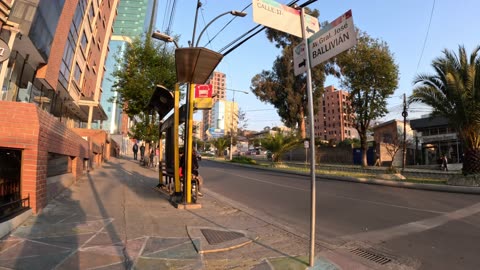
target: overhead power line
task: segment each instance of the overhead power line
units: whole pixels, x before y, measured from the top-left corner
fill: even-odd
[[[432,8],[431,10],[429,22],[426,34],[423,45],[419,60],[417,66],[415,74],[416,73],[417,73],[419,66],[421,62],[426,45],[426,43],[428,39],[429,32],[431,24],[434,11],[435,5],[435,0],[433,0]]]

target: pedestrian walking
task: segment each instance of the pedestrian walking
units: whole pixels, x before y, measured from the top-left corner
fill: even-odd
[[[145,151],[145,147],[143,142],[140,147],[140,160],[144,161],[142,160],[144,160]]]
[[[378,153],[376,156],[376,160],[374,166],[379,166],[380,168],[381,164],[380,156]]]
[[[448,171],[448,160],[445,154],[444,156],[443,154],[442,159],[442,168],[444,171]]]
[[[138,146],[136,142],[135,142],[132,149],[134,156],[134,160],[137,160]]]

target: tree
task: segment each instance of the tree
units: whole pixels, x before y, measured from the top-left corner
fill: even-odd
[[[407,139],[405,142],[403,139],[404,133],[401,127],[397,125],[397,130],[393,134],[389,133],[387,134],[383,134],[383,138],[382,142],[387,154],[391,159],[390,171],[396,173],[397,171],[395,168],[394,163],[397,156],[397,154],[403,147],[412,143],[411,139]]]
[[[336,57],[336,62],[342,75],[341,79],[342,85],[350,94],[348,98],[351,105],[346,111],[354,114],[354,124],[359,133],[361,147],[363,151],[362,158],[362,166],[367,166],[367,159],[366,155],[368,146],[367,141],[367,132],[370,126],[371,121],[386,115],[387,111],[386,104],[386,99],[392,95],[397,87],[398,83],[398,68],[386,43],[377,39],[373,39],[365,33],[360,33],[358,39],[357,45],[346,52],[341,54]]]
[[[267,29],[266,33],[269,41],[275,43],[276,48],[281,48],[281,55],[276,58],[271,71],[264,70],[260,73],[254,76],[251,81],[251,90],[261,101],[272,104],[276,108],[279,115],[286,126],[300,130],[302,138],[306,138],[305,119],[308,107],[306,73],[295,77],[293,69],[293,49],[301,42],[301,38],[279,31],[272,29]],[[318,65],[312,69],[312,89],[314,108],[317,108],[319,98],[323,92],[323,88],[326,74],[334,74],[333,64],[328,63]],[[318,18],[319,12],[315,9],[310,15]]]
[[[458,55],[452,51],[444,50],[442,56],[435,59],[431,64],[436,74],[420,74],[414,80],[415,87],[412,94],[409,98],[409,103],[421,102],[432,107],[432,116],[442,116],[448,119],[450,125],[455,128],[464,147],[463,173],[466,175],[476,174],[480,173],[480,56],[479,54],[480,46],[476,47],[468,57],[464,46],[459,46]]]
[[[134,119],[135,124],[130,133],[131,137],[149,142],[158,140],[158,120],[155,113],[146,108],[157,84],[162,85],[169,89],[174,89],[174,85],[176,81],[175,64],[173,52],[166,49],[164,43],[154,43],[148,35],[145,39],[137,38],[127,45],[124,53],[119,53],[117,59],[117,68],[113,73],[115,78],[114,91],[118,92],[117,102],[123,107],[126,114],[132,119]]]
[[[240,108],[239,107],[238,114],[238,135],[244,136],[244,131],[247,129],[248,125],[248,120],[246,116],[246,112]]]
[[[266,137],[261,140],[262,144],[264,148],[272,153],[272,162],[279,162],[284,154],[297,146],[302,140],[298,137],[293,134],[285,135],[281,132],[277,132],[274,136],[270,134]]]
[[[213,139],[211,142],[211,143],[216,149],[216,154],[218,157],[222,156],[224,151],[228,146],[230,144],[230,140],[228,138],[228,140],[224,137],[219,137],[221,138]]]

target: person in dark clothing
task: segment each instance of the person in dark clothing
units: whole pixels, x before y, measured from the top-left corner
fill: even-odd
[[[134,155],[134,160],[137,160],[138,146],[136,142],[135,141],[135,145],[134,143],[132,150]]]
[[[448,171],[448,160],[446,156],[444,156],[446,155],[442,156],[442,169],[446,171]]]
[[[144,160],[145,151],[145,147],[143,142],[142,145],[140,147],[140,159],[143,160]]]
[[[199,166],[198,160],[197,158],[197,154],[195,149],[192,149],[191,160],[192,158],[191,169],[191,173],[196,176],[199,182],[198,191],[199,196],[203,196],[204,195],[200,192],[203,184],[203,179],[200,175],[199,177],[199,170],[198,172]],[[181,149],[180,164],[180,170],[183,175],[184,175],[185,160],[184,156],[184,153]]]

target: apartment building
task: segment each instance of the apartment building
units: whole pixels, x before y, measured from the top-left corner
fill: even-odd
[[[339,142],[349,138],[359,138],[358,132],[353,125],[353,115],[347,113],[348,106],[350,106],[347,98],[349,94],[345,91],[338,89],[333,86],[329,86],[325,88],[324,94],[320,97],[319,104],[319,108],[314,118],[314,129],[315,137],[322,140]]]
[[[220,100],[225,100],[226,96],[226,75],[223,73],[214,70],[209,80],[205,84],[212,84],[213,94],[214,95],[213,100],[213,104]],[[210,128],[217,126],[216,123],[217,119],[212,118],[212,110],[203,110],[203,116],[202,120],[204,124],[204,132]],[[206,140],[206,135],[203,131],[203,139]]]
[[[67,187],[88,170],[94,169],[110,156],[110,149],[116,149],[105,132],[89,129],[93,123],[105,120],[107,117],[99,102],[102,93],[101,84],[105,71],[105,62],[110,38],[119,0],[16,0],[14,1],[1,1],[1,6],[8,2],[13,4],[6,20],[2,16],[2,30],[0,38],[6,42],[10,53],[1,64],[0,75],[0,125],[7,128],[0,131],[0,173],[9,172],[1,176],[12,188],[0,187],[0,204],[14,201],[16,206],[21,201],[27,199],[33,212],[37,212],[45,206],[48,200]]]

